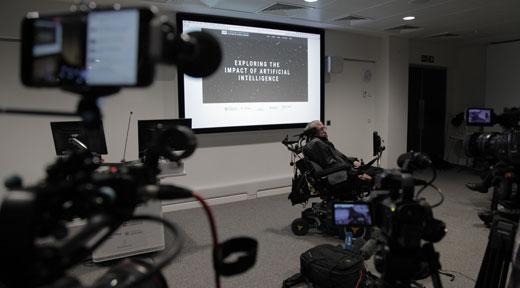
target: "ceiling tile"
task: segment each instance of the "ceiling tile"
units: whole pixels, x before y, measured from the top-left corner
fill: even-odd
[[[121,4],[128,5],[132,3],[151,4],[156,5],[161,9],[255,19],[325,28],[331,28],[373,33],[386,33],[383,29],[405,24],[419,26],[423,29],[402,36],[409,38],[417,38],[426,37],[433,34],[446,32],[459,33],[469,41],[488,41],[486,39],[502,39],[520,34],[520,23],[515,19],[520,19],[520,0],[430,0],[422,4],[411,4],[409,0],[322,0],[312,3],[308,3],[300,0],[151,0],[120,0]],[[290,4],[305,7],[300,9],[278,11],[267,13],[258,13],[263,9],[275,3]],[[350,15],[355,15],[370,18],[370,20],[358,21],[334,21]],[[411,15],[416,17],[415,21],[407,22],[403,21],[401,17]],[[42,0],[23,0],[36,3]],[[73,0],[54,0],[69,3]],[[97,0],[102,3],[113,0]]]
[[[253,13],[274,3],[277,1],[267,0],[248,1],[238,0],[201,0],[199,1],[211,8],[223,9],[240,11],[245,12],[249,12]]]

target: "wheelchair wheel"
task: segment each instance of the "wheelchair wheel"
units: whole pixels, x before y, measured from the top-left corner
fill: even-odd
[[[308,222],[305,219],[301,218],[297,218],[292,222],[291,227],[292,231],[295,235],[302,236],[307,234],[309,230],[310,226]]]

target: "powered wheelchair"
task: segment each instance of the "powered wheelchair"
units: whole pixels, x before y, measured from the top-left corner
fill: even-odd
[[[296,140],[289,140],[287,135],[282,143],[291,153],[291,159],[290,163],[294,171],[291,192],[288,197],[293,206],[299,204],[306,208],[302,211],[301,216],[292,222],[291,229],[294,234],[300,236],[305,235],[312,229],[316,230],[325,234],[338,236],[344,238],[348,228],[354,238],[367,236],[365,229],[358,227],[340,228],[334,225],[333,208],[334,203],[344,201],[357,201],[366,197],[372,189],[373,181],[361,181],[357,176],[368,170],[377,174],[383,171],[383,169],[371,166],[375,163],[379,164],[379,160],[384,149],[381,145],[381,139],[374,132],[374,137],[378,137],[378,145],[374,144],[375,158],[365,165],[355,169],[350,167],[342,166],[324,169],[309,157],[307,152],[309,137],[304,134],[296,135]],[[319,202],[311,202],[311,207],[307,207],[312,198],[320,198]]]

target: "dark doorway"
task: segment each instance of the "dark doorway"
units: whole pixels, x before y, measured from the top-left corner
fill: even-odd
[[[409,86],[408,109],[408,127],[407,150],[420,151],[428,154],[436,164],[444,163],[444,149],[446,93],[446,68],[442,68],[412,65],[409,69]]]

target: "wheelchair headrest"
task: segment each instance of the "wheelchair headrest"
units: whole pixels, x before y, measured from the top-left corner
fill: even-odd
[[[312,147],[314,144],[315,143],[311,140],[312,141],[307,141],[303,147],[302,148],[302,152],[305,157],[309,157],[307,156],[311,154]]]

